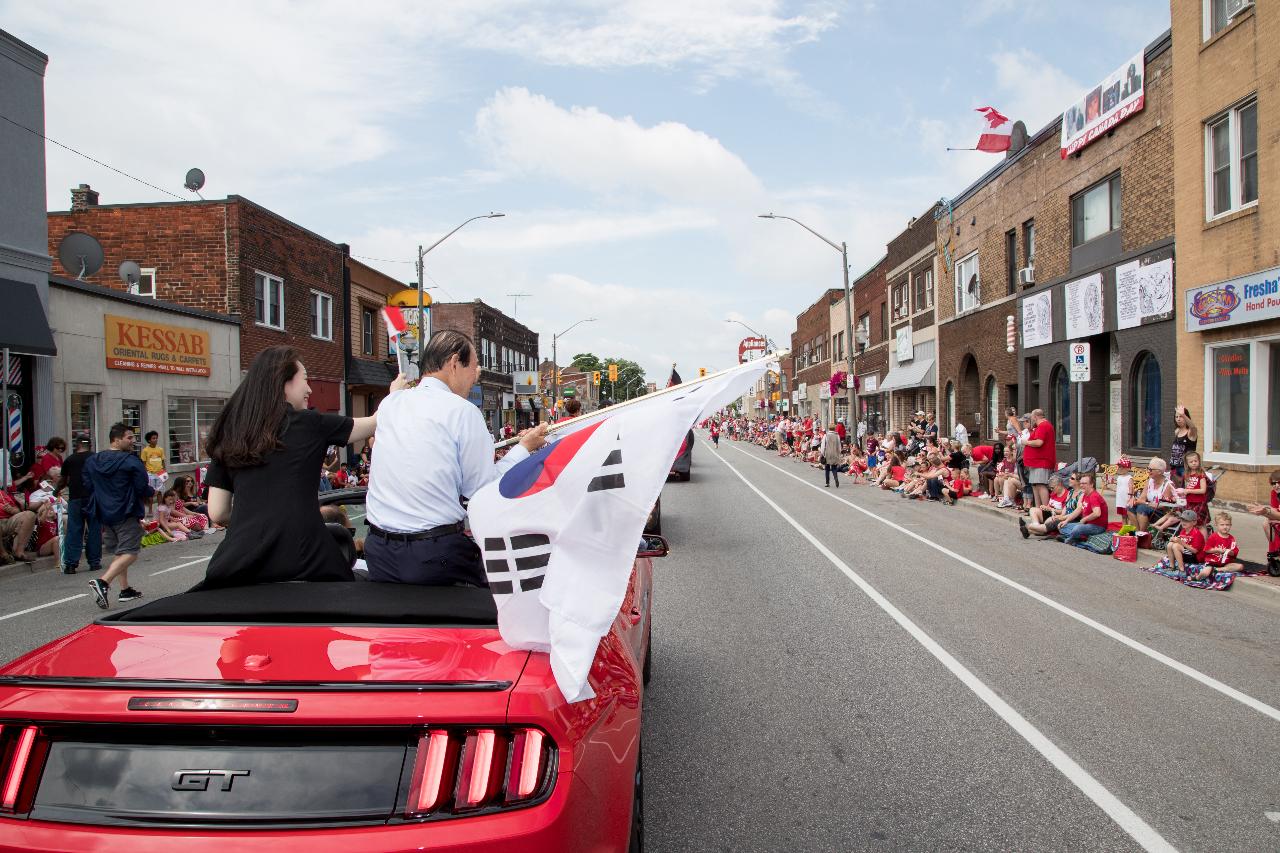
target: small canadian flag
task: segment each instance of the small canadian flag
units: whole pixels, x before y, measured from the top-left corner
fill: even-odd
[[[1009,119],[993,107],[987,106],[975,109],[984,115],[985,126],[976,146],[976,150],[992,153],[998,153],[1008,151],[1011,145],[1011,135],[1012,125]]]
[[[390,334],[395,335],[403,334],[407,328],[407,322],[400,308],[395,306],[386,306],[382,308],[382,313]]]

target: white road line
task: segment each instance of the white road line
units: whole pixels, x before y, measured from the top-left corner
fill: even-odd
[[[1142,848],[1149,851],[1175,851],[1174,847],[1104,786],[941,646],[735,468],[723,456],[720,460],[745,484],[773,509],[887,614],[928,651],[1075,786],[1099,807]]]
[[[151,573],[150,576],[152,577],[207,561],[211,558],[212,555],[210,555],[164,569]]]
[[[38,611],[49,607],[87,597],[88,593],[82,593],[22,610],[12,613],[0,616],[1,621]]]
[[[1276,721],[1280,721],[1280,710],[1207,675],[1036,591],[979,564],[923,536],[878,515],[747,451],[734,447],[748,457],[803,483],[867,516],[948,556],[996,580],[1150,658]]]

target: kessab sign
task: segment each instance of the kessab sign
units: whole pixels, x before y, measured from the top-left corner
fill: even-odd
[[[113,369],[207,377],[211,375],[210,340],[208,333],[194,328],[174,326],[107,314],[104,318],[106,367]]]

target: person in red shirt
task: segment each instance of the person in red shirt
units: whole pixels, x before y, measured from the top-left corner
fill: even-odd
[[[847,441],[847,434],[843,419],[841,418],[836,420],[835,430],[840,441],[844,445]]]
[[[1097,534],[1106,531],[1108,523],[1108,507],[1104,497],[1095,488],[1095,475],[1086,473],[1080,476],[1081,495],[1080,504],[1080,521],[1061,525],[1062,541],[1069,543],[1080,541]]]
[[[720,428],[719,423],[713,419],[710,423],[710,437],[717,449],[719,444]]]
[[[968,469],[964,468],[950,468],[952,475],[950,481],[943,486],[942,492],[944,503],[953,504],[960,498],[969,494],[972,486]]]
[[[1209,483],[1208,476],[1203,469],[1199,454],[1195,452],[1187,452],[1184,458],[1185,469],[1182,489],[1177,491],[1185,497],[1187,508],[1196,512],[1197,516],[1197,525],[1205,526],[1209,524],[1209,513],[1207,495]]]
[[[1049,492],[1048,479],[1057,466],[1055,436],[1053,426],[1045,417],[1042,409],[1036,409],[1031,412],[1033,425],[1030,436],[1024,444],[1023,462],[1028,471],[1028,484],[1032,486],[1035,506],[1047,504]]]
[[[1197,576],[1201,578],[1211,576],[1214,571],[1238,572],[1243,570],[1243,564],[1235,560],[1239,552],[1239,548],[1234,536],[1231,534],[1232,516],[1223,510],[1215,516],[1215,529],[1206,541],[1203,554],[1205,569]]]
[[[1171,564],[1181,574],[1186,574],[1186,563],[1204,563],[1203,554],[1206,546],[1204,534],[1197,525],[1197,515],[1194,509],[1186,509],[1179,512],[1180,526],[1177,536],[1168,543],[1166,551]]]
[[[6,489],[0,489],[0,563],[7,563],[15,559],[27,562],[32,561],[36,555],[26,552],[26,546],[37,521],[36,514],[29,510],[24,510],[10,492]]]

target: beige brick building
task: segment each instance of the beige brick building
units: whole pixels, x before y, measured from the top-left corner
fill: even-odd
[[[1173,120],[1173,153],[1178,233],[1178,395],[1199,426],[1199,447],[1208,462],[1228,468],[1218,490],[1219,499],[1265,502],[1268,471],[1280,468],[1280,147],[1280,64],[1272,52],[1280,39],[1280,10],[1274,3],[1230,4],[1220,0],[1171,0],[1175,66]],[[1226,15],[1242,4],[1246,7],[1230,19]]]

